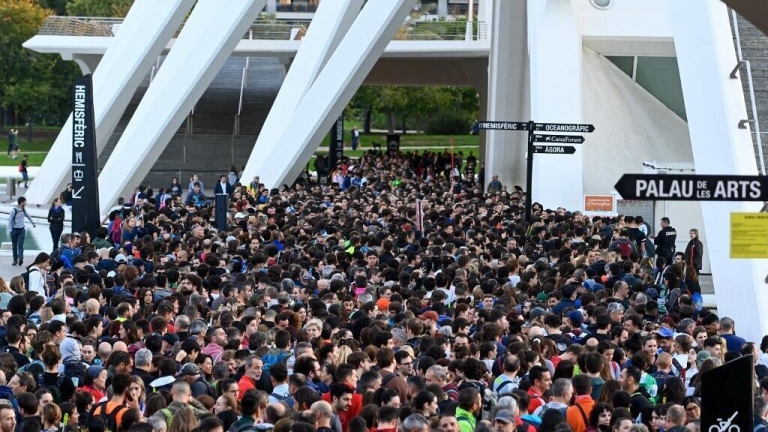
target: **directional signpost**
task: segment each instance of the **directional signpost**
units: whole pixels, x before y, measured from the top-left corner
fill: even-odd
[[[539,142],[557,144],[582,144],[585,140],[583,136],[559,135],[546,135],[534,134],[534,142]]]
[[[479,128],[485,130],[512,131],[528,131],[526,203],[526,220],[531,221],[532,192],[533,166],[533,154],[573,155],[576,151],[576,147],[560,145],[564,144],[583,144],[585,140],[583,136],[575,135],[553,135],[540,133],[592,133],[596,129],[590,124],[570,124],[523,122],[488,121],[479,123]],[[535,143],[546,143],[546,145],[540,145]]]
[[[536,146],[534,149],[534,153],[539,154],[558,154],[571,155],[575,153],[576,149],[572,146]]]

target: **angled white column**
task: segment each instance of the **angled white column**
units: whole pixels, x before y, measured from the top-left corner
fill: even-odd
[[[137,89],[194,4],[196,0],[136,0],[130,10],[109,48],[99,62],[96,70],[93,75],[97,152],[102,151]],[[26,196],[29,202],[37,204],[48,204],[63,191],[71,176],[71,165],[62,162],[71,160],[72,144],[72,116],[70,115],[61,132],[54,143],[40,170],[40,174],[35,178]],[[92,66],[95,61],[80,61],[81,68],[85,65]]]
[[[210,84],[265,4],[266,0],[227,0],[225,8],[218,0],[199,0],[159,71],[146,93],[99,177],[100,207],[104,213],[122,196],[140,184],[200,97]]]
[[[531,114],[534,121],[542,123],[580,123],[582,119],[581,112],[581,63],[582,47],[577,18],[571,6],[571,0],[546,0],[546,4],[530,2],[529,25],[530,50]],[[583,153],[578,144],[574,155],[535,154],[532,196],[533,202],[539,202],[546,208],[564,207],[570,210],[581,210],[583,199],[582,161]]]
[[[306,165],[322,139],[328,132],[332,124],[358,89],[392,38],[415,3],[415,0],[390,0],[384,1],[367,2],[355,21],[294,113],[288,125],[272,150],[263,157],[270,162],[259,174],[263,183],[270,188],[285,183],[292,183]]]
[[[492,5],[493,9],[493,22],[491,40],[491,50],[489,59],[486,114],[480,121],[529,121],[530,117],[529,89],[530,83],[529,73],[527,0],[494,0]],[[485,134],[485,188],[494,174],[498,175],[501,182],[511,188],[514,184],[525,187],[526,173],[526,162],[525,157],[527,142],[527,133],[515,132],[487,130]]]
[[[265,166],[275,162],[263,157],[273,149],[303,97],[311,87],[316,78],[359,13],[364,0],[337,0],[335,1],[325,1],[320,3],[305,37],[302,42],[296,56],[265,121],[241,177],[246,184],[263,171]]]
[[[730,79],[730,74],[737,62],[733,44],[726,5],[718,0],[676,0],[668,3],[675,33],[674,39],[696,172],[702,174],[758,175],[750,131],[737,126],[740,120],[748,118],[740,79]],[[735,212],[758,212],[762,204],[741,202],[701,202],[703,219],[707,235],[708,248],[719,316],[729,316],[737,321],[736,333],[749,341],[759,343],[763,335],[768,333],[768,292],[765,281],[768,270],[767,260],[731,259],[729,250],[730,238],[730,213]],[[695,227],[685,226],[685,221],[671,220],[680,235]]]

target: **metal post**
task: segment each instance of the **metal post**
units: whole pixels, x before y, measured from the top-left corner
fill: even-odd
[[[526,221],[531,222],[532,200],[533,163],[534,145],[533,137],[534,139],[534,123],[531,119],[528,124],[528,133],[527,156],[527,169],[525,215]]]

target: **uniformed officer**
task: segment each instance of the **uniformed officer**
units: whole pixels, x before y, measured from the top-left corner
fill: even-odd
[[[667,265],[671,265],[675,251],[675,245],[677,234],[675,229],[671,227],[669,218],[663,217],[660,224],[662,228],[654,240],[654,244],[656,247],[656,251],[657,255],[662,256],[665,260]]]

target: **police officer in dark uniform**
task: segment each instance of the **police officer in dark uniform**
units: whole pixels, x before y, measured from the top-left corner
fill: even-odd
[[[675,245],[677,234],[675,229],[671,227],[669,218],[665,217],[661,219],[661,226],[662,228],[654,240],[654,244],[656,247],[656,253],[664,258],[667,265],[671,265],[675,252]]]

